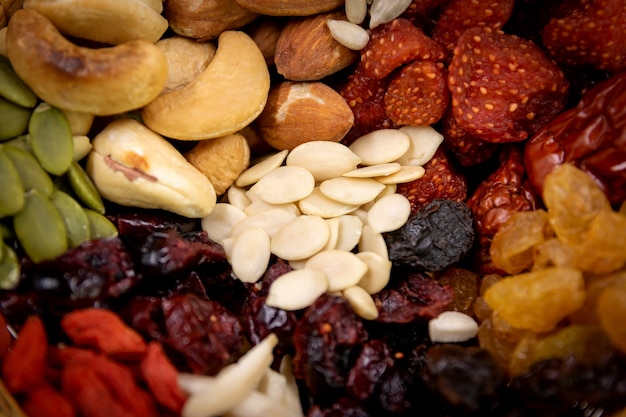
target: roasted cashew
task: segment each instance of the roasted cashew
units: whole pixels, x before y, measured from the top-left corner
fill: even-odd
[[[142,107],[155,98],[162,90],[167,78],[167,64],[164,54],[151,42],[144,40],[131,41],[109,48],[94,49],[77,46],[62,36],[50,21],[34,9],[20,9],[12,17],[8,25],[7,40],[7,48],[8,56],[16,72],[27,85],[43,100],[58,108],[100,115],[112,115]]]
[[[262,111],[266,103],[270,85],[269,71],[264,57],[256,43],[246,33],[239,31],[226,31],[219,36],[216,54],[205,70],[194,80],[182,88],[160,96],[148,104],[142,111],[142,118],[146,125],[155,131],[167,137],[182,140],[200,140],[224,136],[240,130],[254,120]]]

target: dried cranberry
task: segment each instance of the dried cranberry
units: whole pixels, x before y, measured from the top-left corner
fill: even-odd
[[[364,401],[368,399],[372,396],[381,377],[389,367],[393,366],[393,360],[391,356],[391,352],[387,345],[381,340],[371,340],[364,344],[355,364],[350,371],[346,384],[346,390],[355,398]]]

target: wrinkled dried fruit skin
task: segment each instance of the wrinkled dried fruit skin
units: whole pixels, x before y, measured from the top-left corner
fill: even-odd
[[[454,167],[445,149],[439,147],[429,162],[424,165],[425,172],[422,178],[410,182],[398,184],[396,192],[405,196],[411,204],[411,214],[413,215],[436,199],[447,199],[459,202],[464,202],[467,196],[468,185],[465,176]]]
[[[574,65],[590,64],[598,69],[607,71],[616,74],[626,69],[626,15],[626,6],[622,0],[585,0],[573,3],[571,7],[562,7],[550,21],[543,29],[542,40],[548,52],[558,63]]]
[[[362,405],[356,400],[346,397],[342,397],[328,407],[324,408],[318,405],[313,405],[307,414],[307,417],[371,417],[371,416]]]
[[[51,386],[47,382],[31,390],[22,404],[21,407],[25,413],[30,416],[47,417],[74,417],[76,413],[71,403]],[[49,406],[54,403],[53,407]]]
[[[444,137],[444,145],[460,165],[464,167],[474,166],[486,161],[496,154],[500,148],[498,144],[485,141],[476,136],[471,135],[460,126],[449,106],[446,113],[443,117],[441,133]]]
[[[367,333],[360,318],[356,315],[345,299],[337,296],[323,295],[316,300],[306,311],[296,327],[293,337],[295,349],[295,355],[293,360],[294,376],[303,380],[312,396],[316,398],[326,395],[331,395],[344,387],[349,373],[349,360],[360,348],[367,339]]]
[[[477,274],[469,270],[456,267],[452,267],[444,270],[439,273],[435,277],[440,284],[452,288],[454,296],[452,302],[447,308],[450,310],[458,311],[469,315],[473,315],[473,308],[475,301],[479,294],[481,277]]]
[[[361,401],[366,400],[372,396],[379,380],[388,367],[394,366],[390,350],[384,342],[379,340],[370,340],[364,344],[355,364],[350,371],[346,384],[346,390]]]
[[[382,323],[410,323],[422,320],[427,320],[435,317],[444,310],[453,301],[453,293],[450,287],[441,285],[433,279],[421,273],[412,273],[398,279],[395,285],[390,285],[372,296],[379,312],[379,316],[376,321]]]
[[[452,110],[461,127],[469,133],[488,141],[496,143],[517,142],[523,141],[563,110],[567,97],[568,83],[563,73],[543,52],[536,44],[518,37],[485,27],[474,27],[464,32],[459,39],[449,66],[449,77],[448,82],[451,93]]]
[[[167,333],[167,337],[163,342],[168,348],[172,349],[185,360],[188,368],[197,373],[203,373],[209,375],[216,375],[222,367],[237,360],[237,354],[243,345],[243,336],[238,319],[217,302],[209,300],[204,300],[192,294],[180,294],[162,299],[162,305]]]
[[[186,397],[178,384],[178,372],[164,352],[160,344],[156,342],[151,342],[148,346],[146,356],[141,360],[140,367],[142,377],[147,384],[155,398],[158,402],[169,410],[175,413],[180,414],[184,405]]]
[[[530,181],[538,193],[542,193],[545,176],[557,166],[569,162],[591,175],[605,192],[612,204],[619,204],[626,199],[626,114],[626,73],[622,73],[600,83],[582,97],[577,106],[562,113],[535,133],[526,144],[524,154],[524,161]]]
[[[468,206],[462,203],[451,200],[436,199],[414,215],[399,229],[383,234],[388,250],[390,259],[395,266],[409,267],[432,272],[441,270],[461,260],[468,254],[474,243],[474,234],[473,217]]]

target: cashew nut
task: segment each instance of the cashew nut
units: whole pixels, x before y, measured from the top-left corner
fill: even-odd
[[[159,96],[142,109],[142,117],[145,124],[155,131],[166,137],[182,140],[199,140],[223,136],[236,132],[249,124],[261,113],[267,100],[270,84],[269,71],[262,53],[256,43],[246,34],[240,31],[226,31],[220,35],[215,56],[205,70],[194,80],[184,87],[170,93]]]
[[[41,99],[56,107],[98,115],[112,115],[142,107],[155,98],[164,87],[167,77],[167,64],[164,54],[151,42],[144,40],[129,41],[109,48],[93,49],[78,46],[65,39],[48,19],[33,9],[20,9],[12,17],[8,25],[7,40],[8,56],[17,74]]]
[[[216,193],[209,179],[189,163],[175,147],[162,137],[135,120],[127,118],[113,121],[92,140],[93,149],[88,158],[86,170],[102,196],[107,199],[122,205],[146,208],[159,208],[192,218],[199,218],[207,216],[216,204]]]
[[[25,0],[23,7],[29,9],[34,9],[49,19],[62,33],[76,37],[113,45],[136,39],[144,39],[154,43],[161,37],[168,27],[168,21],[160,14],[162,10],[156,10],[152,7],[159,7],[158,2],[151,5],[141,0]]]

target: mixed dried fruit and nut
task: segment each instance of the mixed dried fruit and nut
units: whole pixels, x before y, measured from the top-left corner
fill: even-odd
[[[622,0],[328,0],[321,1],[247,0],[68,0],[27,0],[10,8],[2,4],[0,39],[0,351],[0,408],[33,416],[409,416],[626,416],[626,66],[626,2]]]

